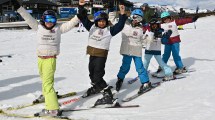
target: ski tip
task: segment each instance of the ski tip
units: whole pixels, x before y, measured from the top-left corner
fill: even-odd
[[[39,113],[35,113],[34,115],[35,117],[39,117]]]
[[[120,103],[118,102],[117,102],[113,105],[116,107],[121,107]]]

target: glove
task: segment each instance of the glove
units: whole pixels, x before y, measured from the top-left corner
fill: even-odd
[[[128,7],[133,7],[133,3],[129,2],[131,1],[123,0],[119,0],[120,4],[125,6]]]
[[[172,32],[172,30],[169,30],[165,33],[163,34],[166,34],[169,38],[171,36]]]
[[[172,30],[168,30],[168,31],[164,33],[161,39],[161,43],[163,44],[167,44],[172,33]]]
[[[196,22],[199,17],[197,14],[196,16],[194,16],[192,20],[194,21],[192,22]]]
[[[162,36],[162,32],[165,31],[161,28],[154,31],[154,37],[157,38],[161,38]]]
[[[77,16],[80,20],[87,16],[87,9],[85,9],[83,5],[79,5],[78,8],[78,12]]]
[[[14,8],[15,10],[19,9],[22,5],[22,2],[19,0],[13,0],[11,1],[15,4]]]

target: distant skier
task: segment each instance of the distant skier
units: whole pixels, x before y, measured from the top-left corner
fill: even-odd
[[[61,116],[62,114],[59,107],[58,100],[54,87],[54,75],[56,68],[56,60],[58,54],[59,56],[60,50],[61,34],[65,33],[72,29],[73,28],[78,24],[79,20],[76,16],[69,21],[65,23],[61,24],[58,24],[57,21],[56,13],[54,11],[50,10],[46,10],[43,14],[41,19],[39,23],[36,19],[34,19],[22,6],[21,8],[21,3],[17,0],[11,0],[16,4],[17,8],[16,9],[19,14],[24,18],[27,23],[33,30],[37,31],[37,41],[38,45],[37,45],[38,67],[40,76],[42,80],[42,91],[45,98],[45,109],[38,113],[34,115],[37,116]]]
[[[113,95],[111,89],[103,78],[105,74],[105,64],[107,59],[111,38],[120,32],[123,28],[127,17],[125,13],[125,6],[123,5],[119,5],[120,13],[119,18],[119,22],[114,25],[110,27],[108,23],[108,14],[102,11],[99,11],[94,14],[94,22],[92,22],[88,19],[87,15],[86,10],[84,7],[85,3],[84,0],[79,0],[79,14],[77,15],[79,19],[80,19],[84,26],[89,32],[88,44],[87,48],[87,52],[90,56],[89,61],[89,76],[91,80],[92,87],[87,90],[83,97],[87,97],[91,95],[99,93],[101,91],[103,95],[103,97],[95,102],[95,106],[100,105],[114,104],[112,103],[114,102]]]
[[[180,7],[180,12],[178,13],[179,17],[179,19],[181,19],[185,18],[186,13],[185,12],[182,7],[181,9]],[[183,30],[183,25],[179,25],[178,28],[178,30]]]
[[[155,17],[155,11],[149,7],[148,3],[144,3],[144,4],[140,6],[140,7],[144,14],[144,18],[143,16],[144,19],[143,19],[145,23],[149,23],[150,20]]]
[[[173,58],[176,65],[176,70],[175,68],[174,74],[180,74],[186,72],[187,72],[187,70],[183,64],[181,58],[179,54],[180,52],[180,43],[181,41],[179,33],[177,27],[178,25],[182,25],[194,22],[198,19],[198,18],[197,14],[195,17],[191,18],[175,19],[175,20],[171,18],[171,16],[169,12],[164,12],[161,14],[161,18],[163,23],[161,24],[161,28],[163,28],[165,32],[169,31],[170,29],[172,32],[172,33],[169,39],[165,45],[164,53],[162,58],[165,63],[167,63],[172,51]],[[157,72],[161,71],[163,69],[159,68]]]
[[[132,11],[130,18],[130,20],[128,20],[128,25],[127,23],[122,31],[122,40],[121,44],[120,53],[123,57],[121,66],[117,76],[118,78],[117,82],[116,83],[116,90],[119,91],[121,87],[125,77],[128,72],[129,72],[132,59],[134,60],[134,62],[138,76],[139,77],[142,84],[140,87],[139,92],[140,93],[147,90],[150,90],[151,84],[149,81],[149,79],[148,74],[143,65],[142,58],[142,54],[143,34],[142,24],[141,23],[143,19],[144,14],[143,13],[140,9],[136,9]]]

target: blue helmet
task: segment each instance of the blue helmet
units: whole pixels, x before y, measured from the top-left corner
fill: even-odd
[[[170,13],[166,11],[164,12],[162,12],[161,17],[161,18],[170,17]]]
[[[103,19],[107,21],[108,21],[108,14],[103,11],[99,11],[95,13],[94,14],[94,21],[96,22],[102,19]]]
[[[137,15],[143,17],[144,16],[144,12],[143,14],[142,10],[138,9],[136,9],[132,11],[131,15]]]

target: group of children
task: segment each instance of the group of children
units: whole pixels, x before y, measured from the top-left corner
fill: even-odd
[[[102,92],[103,97],[95,102],[95,106],[107,104],[113,104],[114,100],[112,92],[110,87],[103,78],[105,74],[105,64],[107,59],[111,38],[121,32],[122,36],[122,40],[120,50],[120,54],[123,56],[122,61],[122,65],[117,75],[118,80],[116,82],[116,90],[119,91],[126,75],[129,72],[132,59],[134,60],[136,70],[142,84],[139,90],[139,93],[152,89],[147,70],[150,60],[154,56],[167,77],[171,77],[173,73],[170,67],[166,65],[172,51],[175,64],[177,67],[174,73],[181,73],[186,71],[179,55],[180,39],[177,29],[177,25],[180,25],[196,21],[198,17],[176,20],[172,20],[170,14],[166,12],[161,13],[162,24],[156,19],[152,19],[146,27],[149,28],[144,32],[142,23],[144,14],[140,9],[133,10],[128,20],[125,11],[125,5],[119,5],[120,14],[119,15],[119,21],[114,25],[110,25],[108,14],[102,11],[99,11],[94,14],[94,22],[90,21],[87,16],[87,11],[84,7],[85,3],[84,0],[79,0],[79,13],[69,21],[62,24],[58,24],[56,14],[54,11],[48,10],[44,12],[40,22],[33,18],[20,4],[17,0],[12,0],[21,6],[16,10],[25,20],[32,29],[37,31],[37,38],[38,45],[37,49],[39,73],[42,80],[42,91],[45,98],[45,108],[40,112],[40,116],[60,116],[62,113],[59,106],[57,97],[53,86],[54,84],[54,75],[56,68],[56,59],[60,52],[60,48],[61,34],[67,32],[80,22],[82,23],[85,28],[89,33],[87,51],[86,51],[89,56],[89,76],[91,80],[92,87],[90,87],[82,97],[85,97]],[[161,59],[161,42],[165,45],[164,56]],[[142,62],[142,50],[144,45],[145,47],[145,51],[144,62]]]

